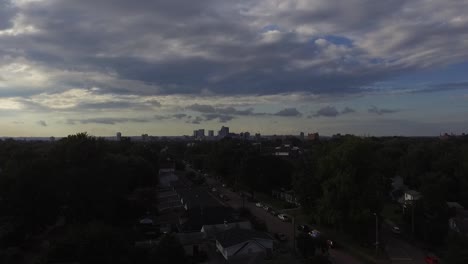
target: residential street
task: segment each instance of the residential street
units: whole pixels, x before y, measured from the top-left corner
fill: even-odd
[[[264,220],[270,233],[283,233],[287,236],[287,240],[288,246],[292,248],[294,235],[295,230],[291,222],[285,222],[281,221],[278,217],[274,216],[262,208],[256,207],[254,203],[250,202],[249,203],[245,197],[244,205],[246,209],[247,208],[251,211],[253,215],[259,219]],[[224,194],[229,197],[229,201],[225,202],[228,205],[234,208],[242,208],[243,204],[243,200],[241,196],[237,193],[233,192],[226,188],[224,188],[212,178],[207,178],[207,183],[217,188],[219,192]],[[342,251],[332,249],[330,251],[331,259],[333,263],[340,264],[361,264],[361,262],[352,256]]]
[[[398,235],[394,234],[390,231],[390,227],[383,225],[382,232],[382,237],[385,241],[386,247],[385,249],[389,257],[393,263],[425,264],[424,258],[425,256],[424,252],[420,249],[412,245],[401,238],[398,237]]]

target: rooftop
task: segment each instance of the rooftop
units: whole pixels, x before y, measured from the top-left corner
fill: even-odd
[[[224,248],[239,244],[240,243],[250,240],[262,239],[269,240],[274,240],[271,236],[266,233],[261,232],[253,230],[241,229],[237,228],[233,228],[219,233],[216,235],[216,239]]]

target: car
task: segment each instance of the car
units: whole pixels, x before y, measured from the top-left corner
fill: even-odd
[[[428,264],[438,264],[440,263],[439,259],[435,256],[431,254],[430,254],[426,256],[425,259],[425,263]]]
[[[401,232],[400,228],[396,226],[393,226],[391,230],[392,232],[392,233],[396,234],[400,234]]]
[[[315,229],[309,232],[309,236],[314,237],[312,238],[316,238],[319,237],[321,233],[317,230]]]
[[[217,192],[217,189],[213,187],[211,190],[213,192]]]
[[[262,208],[263,206],[263,204],[259,202],[258,202],[254,205],[257,207]]]
[[[278,214],[276,211],[272,210],[268,212],[270,212],[270,214],[272,214],[273,216],[277,216]]]
[[[287,240],[287,236],[283,233],[277,233],[274,235],[277,240],[281,241],[285,241]]]
[[[283,221],[286,222],[288,222],[290,220],[289,216],[288,216],[285,214],[278,214],[278,218]]]
[[[224,194],[220,194],[219,196],[222,200],[227,201],[229,201],[229,198]]]
[[[307,225],[303,224],[305,225],[298,225],[297,228],[298,231],[303,231],[301,232],[307,233],[311,231],[311,228]]]
[[[269,211],[270,209],[270,207],[266,205],[264,205],[263,208],[265,211]]]

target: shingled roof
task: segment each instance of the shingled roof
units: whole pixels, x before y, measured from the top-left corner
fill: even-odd
[[[268,240],[274,240],[271,236],[266,233],[261,232],[253,230],[234,228],[221,232],[216,235],[216,239],[222,246],[224,248],[239,244],[240,243],[251,240],[263,239]]]

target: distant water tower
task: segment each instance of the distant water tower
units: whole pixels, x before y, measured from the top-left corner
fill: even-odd
[[[121,135],[122,136],[121,132],[117,132],[116,135],[117,142],[118,141],[122,140],[121,139]]]

